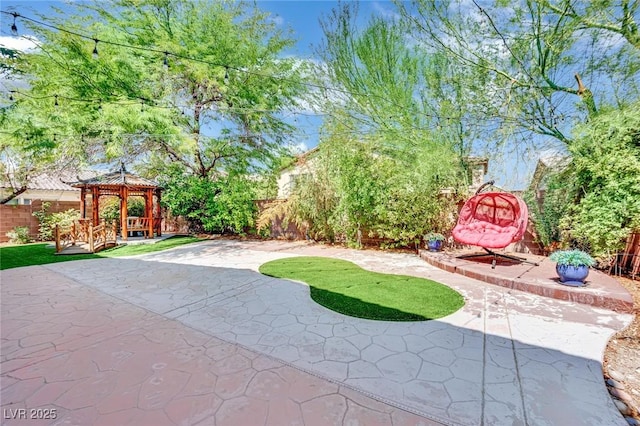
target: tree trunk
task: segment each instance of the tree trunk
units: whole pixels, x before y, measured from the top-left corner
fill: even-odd
[[[0,201],[0,204],[5,204],[7,203],[18,196],[23,193],[28,189],[26,185],[21,187],[22,188],[16,189],[9,195]]]

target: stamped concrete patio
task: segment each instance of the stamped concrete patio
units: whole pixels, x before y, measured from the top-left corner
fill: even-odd
[[[608,338],[631,321],[631,315],[495,286],[433,267],[414,255],[341,249],[303,243],[219,241],[204,242],[139,257],[78,261],[2,271],[1,352],[2,424],[153,425],[322,425],[345,424],[378,425],[626,425],[613,404],[603,382],[601,361]],[[323,255],[350,260],[369,270],[427,277],[446,284],[464,294],[466,304],[461,310],[443,319],[423,322],[392,323],[346,317],[311,302],[306,285],[260,275],[256,269],[266,261],[296,255]],[[55,410],[56,419],[24,420],[17,417],[42,416]]]

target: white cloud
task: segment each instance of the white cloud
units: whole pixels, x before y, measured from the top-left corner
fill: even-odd
[[[387,18],[393,20],[400,20],[401,16],[393,9],[385,6],[390,3],[387,2],[383,3],[376,1],[372,4],[374,12],[376,13],[384,18]]]
[[[7,48],[25,52],[34,51],[38,46],[38,42],[37,38],[30,36],[13,37],[5,36],[0,36],[0,46]]]
[[[281,16],[277,15],[272,15],[267,18],[277,26],[280,27],[284,25],[284,20]]]
[[[300,154],[307,152],[309,149],[305,143],[303,142],[298,142],[300,143],[290,145],[289,149],[290,151],[293,155]]]

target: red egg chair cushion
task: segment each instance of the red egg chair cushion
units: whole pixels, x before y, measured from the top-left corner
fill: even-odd
[[[457,223],[452,232],[454,239],[460,243],[494,249],[503,248],[514,242],[521,240],[526,230],[528,218],[528,210],[524,200],[512,194],[503,192],[487,192],[478,194],[466,201],[460,212]]]

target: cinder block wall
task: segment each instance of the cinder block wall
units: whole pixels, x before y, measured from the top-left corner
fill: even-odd
[[[33,216],[33,212],[41,210],[42,206],[42,201],[35,199],[31,205],[0,205],[0,242],[6,242],[10,239],[5,234],[17,226],[28,226],[30,230],[30,236],[36,240],[39,230],[39,221]],[[79,210],[80,206],[79,202],[61,201],[49,201],[49,207],[47,211],[49,214],[74,209]]]

